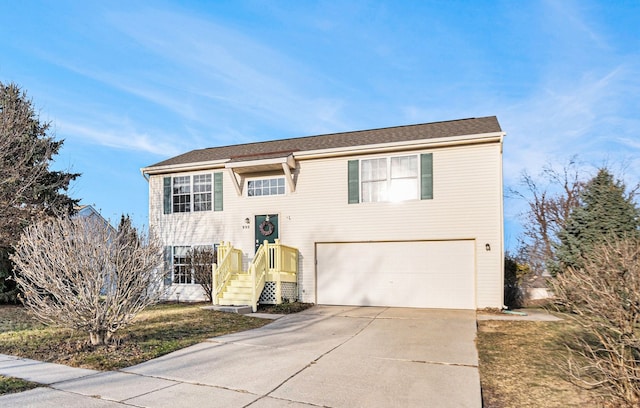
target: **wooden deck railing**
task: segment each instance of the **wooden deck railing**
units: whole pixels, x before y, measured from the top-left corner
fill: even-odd
[[[282,282],[297,282],[298,256],[298,251],[296,248],[280,244],[279,239],[275,239],[275,243],[271,244],[264,243],[268,247],[270,266],[267,277],[267,281],[276,282],[276,290],[275,292],[276,304],[282,303]]]
[[[228,285],[232,277],[236,274],[242,272],[242,251],[234,247],[229,243],[221,242],[218,248],[218,259],[221,260],[218,264],[213,264],[212,277],[212,298],[214,304],[218,304],[218,300]]]
[[[259,247],[253,260],[249,266],[249,273],[251,277],[252,287],[251,305],[254,313],[257,311],[257,304],[265,285],[268,268],[270,261],[269,253],[267,245],[267,240]]]
[[[257,304],[266,282],[276,282],[276,287],[275,299],[277,304],[282,303],[282,282],[297,282],[298,262],[298,252],[296,248],[280,244],[279,238],[273,243],[263,242],[249,266],[248,273],[251,278],[251,305],[254,313],[257,309]],[[212,296],[214,304],[219,304],[219,299],[226,289],[231,279],[236,275],[242,273],[242,252],[234,247],[229,243],[222,242],[218,247],[218,259],[222,261],[213,267],[213,273]]]

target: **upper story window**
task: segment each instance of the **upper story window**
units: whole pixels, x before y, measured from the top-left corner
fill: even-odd
[[[285,181],[284,177],[276,177],[278,178],[273,178],[253,180],[249,180],[247,186],[247,194],[249,197],[258,196],[281,195],[285,195]]]
[[[361,175],[361,187],[362,189],[361,202],[371,202],[386,201],[388,196],[388,166],[386,157],[379,159],[362,160],[360,173]]]
[[[164,177],[164,214],[207,211],[222,211],[223,196],[222,183],[222,173],[216,173],[212,174],[203,174],[169,177]]]
[[[389,185],[389,201],[401,201],[413,199],[418,199],[419,184],[418,183],[418,163],[417,156],[406,156],[402,157],[392,157],[390,162]]]
[[[433,173],[432,154],[399,156],[359,160],[352,160],[348,162],[348,181],[349,203],[370,202],[401,201],[419,199],[433,199]]]
[[[194,211],[210,211],[212,206],[212,185],[211,174],[206,174],[202,175],[194,175],[193,177],[194,203],[193,207]]]
[[[381,158],[365,160],[361,160],[361,202],[400,201],[414,199],[418,199],[418,173],[417,156],[403,156],[401,157]]]
[[[173,212],[189,212],[191,209],[191,185],[190,176],[184,176],[180,177],[174,177],[173,180],[172,198],[173,206]]]

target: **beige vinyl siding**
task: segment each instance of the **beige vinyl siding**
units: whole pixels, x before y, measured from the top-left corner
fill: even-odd
[[[246,179],[243,188],[243,197],[238,196],[228,173],[224,169],[224,212],[209,211],[195,213],[163,214],[162,176],[150,176],[150,225],[159,227],[160,237],[166,245],[197,245],[229,240],[244,251],[246,262],[254,256],[254,216],[261,214],[279,214],[281,242],[300,249],[299,297],[304,302],[316,302],[315,273],[315,242],[326,242],[437,240],[475,240],[476,307],[502,307],[502,223],[501,142],[397,153],[397,155],[433,153],[433,199],[391,202],[348,204],[347,160],[393,156],[389,154],[355,156],[310,160],[299,160],[294,174],[297,181],[295,193],[288,190],[284,196],[246,197]],[[491,251],[485,251],[485,243],[491,244]],[[251,175],[257,178],[274,173]],[[252,223],[247,226],[244,221],[248,217]]]

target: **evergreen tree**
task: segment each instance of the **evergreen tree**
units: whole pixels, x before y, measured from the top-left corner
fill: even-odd
[[[566,224],[559,234],[560,242],[558,246],[556,255],[559,263],[553,272],[557,272],[567,267],[581,267],[595,245],[601,244],[608,240],[617,240],[625,238],[638,238],[640,234],[640,213],[633,201],[632,195],[626,193],[625,184],[615,178],[608,170],[603,168],[599,170],[596,176],[588,182],[580,197],[580,205],[572,211]]]
[[[138,237],[137,230],[133,226],[129,215],[122,214],[118,227],[117,232],[118,230],[118,239],[122,241],[135,241]]]
[[[71,214],[78,201],[66,195],[70,182],[77,178],[79,174],[51,170],[49,166],[63,144],[63,140],[56,140],[50,134],[50,123],[41,121],[31,101],[24,92],[15,84],[6,85],[0,82],[0,301],[12,300],[16,293],[15,283],[7,278],[11,275],[12,265],[8,258],[12,246],[17,243],[23,230],[38,218],[55,214]]]

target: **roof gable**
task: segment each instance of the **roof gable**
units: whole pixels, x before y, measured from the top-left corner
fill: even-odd
[[[254,160],[281,157],[285,157],[295,152],[342,148],[429,139],[502,132],[499,124],[495,116],[473,118],[375,129],[337,133],[243,144],[194,150],[157,163],[146,168],[160,167],[222,160],[233,161]]]

